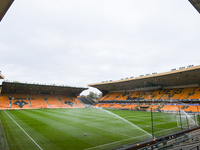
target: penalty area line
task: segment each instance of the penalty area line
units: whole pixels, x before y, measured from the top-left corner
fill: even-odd
[[[32,139],[26,132],[14,119],[4,110],[4,111],[13,121],[26,135],[31,139],[33,143],[35,143],[40,150],[44,150]]]

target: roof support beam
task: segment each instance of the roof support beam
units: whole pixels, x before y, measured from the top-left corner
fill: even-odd
[[[11,5],[12,4],[14,0],[0,0],[0,23],[2,19]]]
[[[200,13],[200,0],[189,0],[190,3],[194,6],[196,10]]]

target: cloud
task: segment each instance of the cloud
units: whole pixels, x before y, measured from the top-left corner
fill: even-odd
[[[14,2],[1,23],[0,32],[0,69],[6,78],[12,80],[17,80],[25,82],[33,82],[63,84],[74,86],[82,86],[87,87],[87,84],[100,82],[107,80],[117,80],[121,78],[156,72],[165,72],[175,67],[186,66],[190,64],[199,65],[199,60],[198,56],[199,48],[198,36],[200,32],[198,29],[200,25],[199,15],[193,7],[188,1],[176,0],[161,1],[159,0],[140,0],[142,1],[129,0],[125,1],[121,0],[112,0],[108,1],[104,0],[45,0],[41,1],[37,0],[31,1],[19,0]]]

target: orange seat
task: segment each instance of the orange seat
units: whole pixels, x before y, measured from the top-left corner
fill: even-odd
[[[2,95],[0,97],[0,109],[5,109],[9,108],[9,102],[10,104],[8,97],[8,93],[2,93]]]

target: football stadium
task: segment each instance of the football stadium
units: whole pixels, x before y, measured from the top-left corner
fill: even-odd
[[[88,85],[98,89],[103,92],[103,97],[99,99],[99,103],[88,97],[81,97],[77,95],[88,88],[33,84],[7,81],[3,81],[1,88],[0,104],[1,128],[1,144],[4,149],[92,149],[151,149],[157,148],[164,149],[182,144],[198,144],[200,135],[200,129],[199,125],[200,121],[200,107],[199,103],[200,97],[200,88],[199,86],[200,80],[198,76],[200,72],[200,66],[195,66],[189,65],[188,67],[157,74],[157,73],[115,81],[108,81]],[[4,75],[0,75],[2,80]]]
[[[184,67],[174,68],[168,71],[161,73],[154,72],[150,74],[146,74],[135,77],[122,78],[115,81],[111,80],[88,84],[89,87],[95,88],[102,92],[102,97],[97,101],[87,96],[80,96],[80,93],[89,88],[85,87],[79,87],[51,84],[43,84],[4,80],[6,75],[0,73],[0,80],[4,82],[0,86],[0,149],[5,150],[25,150],[29,149],[52,150],[62,149],[77,150],[112,150],[116,149],[125,150],[133,150],[137,149],[144,150],[151,150],[155,149],[160,150],[172,149],[181,150],[185,149],[198,150],[200,141],[200,66],[189,65]],[[4,16],[14,0],[0,0],[0,22]],[[200,13],[200,2],[197,0],[189,0],[196,10]]]

